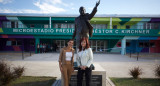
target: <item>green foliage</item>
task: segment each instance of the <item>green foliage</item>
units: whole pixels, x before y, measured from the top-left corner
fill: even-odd
[[[152,78],[142,78],[138,79],[128,78],[110,78],[116,86],[160,86],[160,79]]]
[[[55,77],[51,77],[41,76],[42,77],[36,76],[23,76],[19,78],[12,82],[11,83],[12,86],[52,86],[52,85],[56,80],[56,78]]]

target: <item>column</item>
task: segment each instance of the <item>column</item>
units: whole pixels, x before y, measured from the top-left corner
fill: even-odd
[[[51,29],[51,16],[49,19],[49,25]]]
[[[38,38],[36,38],[35,43],[35,53],[37,53],[37,44],[40,44],[40,39]]]
[[[125,55],[126,53],[126,39],[122,39],[121,44],[121,49],[122,47],[121,51],[121,55]]]
[[[112,17],[110,17],[110,29],[112,29]]]

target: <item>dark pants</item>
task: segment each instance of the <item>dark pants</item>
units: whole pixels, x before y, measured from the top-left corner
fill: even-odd
[[[86,86],[91,86],[91,72],[92,72],[91,68],[86,68],[85,70],[81,70],[81,68],[78,68],[77,81],[77,86],[82,86],[83,76],[84,72],[85,74],[86,82]]]
[[[37,48],[37,53],[41,52],[40,51],[40,48]]]

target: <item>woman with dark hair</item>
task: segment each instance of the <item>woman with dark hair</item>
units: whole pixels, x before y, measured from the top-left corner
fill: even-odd
[[[74,58],[74,49],[72,48],[74,43],[74,42],[72,39],[68,41],[67,46],[67,47],[62,48],[59,56],[59,67],[63,78],[64,84],[63,82],[64,86],[69,86],[69,83],[71,75],[74,70],[73,66]]]
[[[85,74],[86,82],[86,86],[91,86],[91,74],[92,70],[91,67],[90,67],[93,61],[93,54],[92,50],[89,46],[88,38],[82,38],[80,41],[79,50],[77,54],[76,60],[77,60],[78,69],[77,80],[77,86],[82,86],[83,76],[84,72]]]

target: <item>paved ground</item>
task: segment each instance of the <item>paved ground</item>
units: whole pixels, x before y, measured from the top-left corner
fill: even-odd
[[[119,54],[94,54],[94,63],[97,63],[101,65],[106,71],[107,77],[130,77],[129,74],[129,69],[139,66],[141,68],[142,68],[143,73],[141,76],[141,77],[146,78],[156,78],[154,75],[154,71],[153,71],[156,65],[160,65],[160,57],[156,57],[150,58],[152,57],[146,58],[139,58],[139,62],[138,60],[137,62],[135,57],[131,58],[127,56],[123,56]],[[36,54],[32,54],[32,56],[28,55],[29,53],[26,55],[25,56],[24,60],[22,60],[22,58],[21,53],[14,54],[10,54],[0,53],[0,58],[2,59],[6,59],[11,66],[18,66],[20,65],[25,67],[26,68],[25,75],[28,76],[54,76],[59,78],[60,76],[60,72],[58,66],[58,59],[59,53],[54,53]]]

